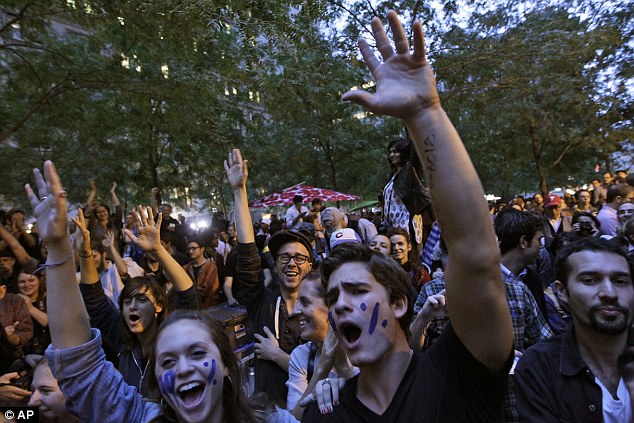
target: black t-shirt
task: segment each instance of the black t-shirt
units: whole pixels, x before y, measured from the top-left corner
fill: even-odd
[[[311,403],[303,415],[302,423],[319,422],[374,422],[378,423],[393,422],[503,422],[502,406],[507,384],[508,371],[514,358],[511,353],[503,371],[498,375],[490,374],[486,368],[473,357],[454,332],[450,324],[436,343],[424,353],[415,353],[392,401],[383,415],[377,415],[360,402],[356,395],[358,375],[347,382],[340,396],[340,405],[334,408],[333,413],[321,415],[316,402]]]

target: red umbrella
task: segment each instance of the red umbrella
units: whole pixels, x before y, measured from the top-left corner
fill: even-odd
[[[314,198],[319,198],[324,202],[331,202],[355,200],[361,197],[326,189],[313,187],[301,184],[299,184],[264,197],[254,202],[250,206],[253,208],[264,208],[268,207],[293,204],[293,197],[296,195],[301,195],[305,202],[310,202]]]

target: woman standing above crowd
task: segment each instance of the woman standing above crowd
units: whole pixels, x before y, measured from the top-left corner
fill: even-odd
[[[398,138],[388,144],[388,158],[391,168],[391,178],[383,190],[383,218],[378,232],[383,233],[391,227],[397,227],[407,231],[416,249],[423,241],[423,212],[431,206],[431,202],[428,192],[423,186],[419,176],[423,172],[415,166],[418,162],[411,154],[415,152],[409,139]]]

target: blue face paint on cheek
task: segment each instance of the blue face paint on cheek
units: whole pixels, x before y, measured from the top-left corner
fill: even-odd
[[[213,380],[213,384],[216,384],[217,382],[218,381],[214,380],[213,379],[215,375],[216,367],[216,360],[214,359],[212,359],[211,369],[209,374],[208,377],[208,383],[212,383],[212,379]]]
[[[208,367],[209,365],[209,363],[207,362],[205,362],[203,363],[204,367]]]
[[[360,306],[360,308],[362,311],[366,311],[367,309],[367,305],[364,303],[363,302]]]
[[[159,377],[159,383],[161,392],[165,395],[170,395],[174,393],[175,374],[173,370],[169,370]]]
[[[375,331],[378,319],[378,313],[380,304],[377,302],[374,307],[368,331],[370,335],[373,335],[374,331]]]
[[[388,324],[388,321],[387,320],[383,320],[383,322],[381,324],[383,328],[386,328]]]

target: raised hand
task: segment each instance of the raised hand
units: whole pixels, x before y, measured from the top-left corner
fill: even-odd
[[[115,192],[117,187],[117,183],[113,181],[112,186],[110,191],[113,195]]]
[[[75,243],[77,250],[81,252],[85,250],[87,246],[90,246],[90,233],[87,226],[84,214],[82,209],[79,209],[77,216],[71,219],[76,226],[77,230],[75,234]]]
[[[368,43],[364,40],[359,40],[359,47],[365,62],[376,81],[376,90],[374,94],[361,90],[353,90],[346,93],[342,96],[342,101],[353,101],[365,107],[374,113],[393,116],[406,120],[413,118],[423,110],[429,107],[440,105],[435,78],[432,70],[426,59],[423,30],[420,21],[415,21],[413,25],[414,41],[414,51],[410,54],[410,47],[404,30],[395,11],[391,10],[386,14],[393,33],[396,50],[395,52],[379,18],[373,18],[371,25],[378,49],[383,59],[382,63],[374,54]]]
[[[52,162],[47,160],[44,164],[44,177],[39,169],[34,169],[33,172],[35,179],[38,195],[36,195],[29,184],[25,185],[26,194],[38,223],[42,240],[48,244],[50,250],[52,246],[58,245],[69,238],[68,231],[68,226],[66,192],[63,190],[60,178]]]
[[[232,149],[228,155],[228,160],[224,161],[224,166],[230,186],[234,189],[239,189],[245,187],[248,176],[248,160],[243,160],[239,149]]]
[[[160,230],[162,219],[162,213],[159,213],[156,223],[154,223],[154,216],[151,208],[147,206],[147,216],[142,206],[138,206],[138,211],[133,211],[137,225],[138,236],[128,229],[123,230],[125,233],[136,246],[143,252],[158,252],[162,247],[160,240]]]
[[[114,248],[114,236],[113,232],[109,231],[104,234],[104,237],[102,241],[102,244],[105,248],[109,250],[113,248]]]

